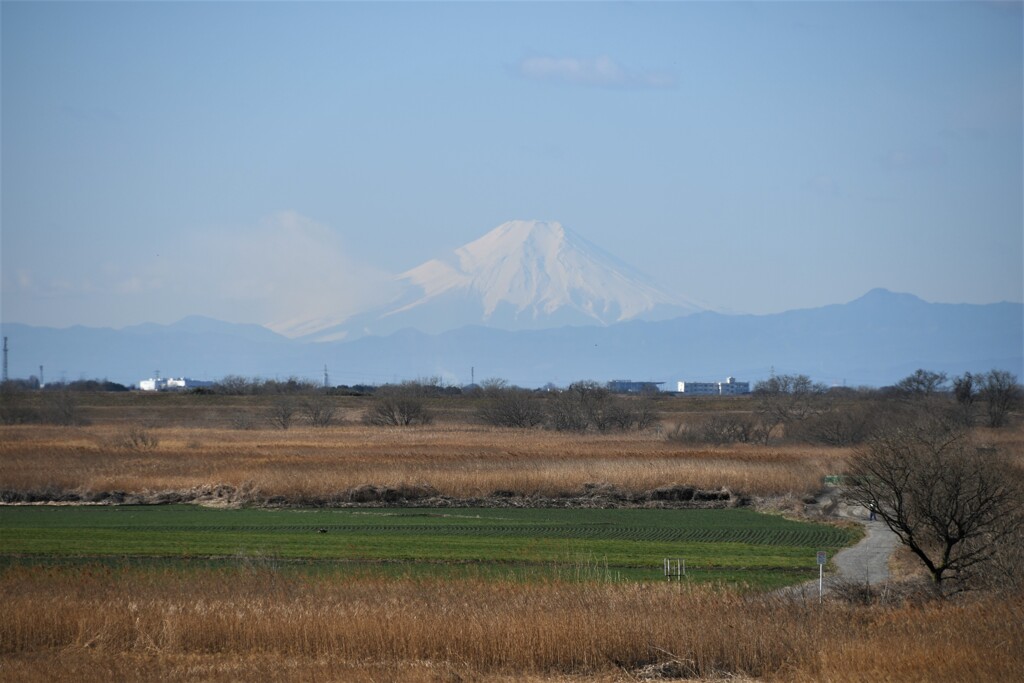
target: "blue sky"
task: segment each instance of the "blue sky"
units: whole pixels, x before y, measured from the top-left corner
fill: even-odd
[[[983,303],[1024,298],[1023,6],[1016,2],[810,3],[2,3],[2,320],[57,326],[171,322],[190,313],[261,324],[350,312],[387,294],[386,274],[404,271],[515,218],[557,220],[681,294],[727,311],[764,313],[850,301],[875,286],[913,293],[931,301]]]

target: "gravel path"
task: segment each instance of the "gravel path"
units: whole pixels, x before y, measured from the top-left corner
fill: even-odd
[[[833,559],[837,572],[830,577],[830,583],[841,581],[872,585],[884,583],[889,579],[888,561],[899,542],[897,536],[881,521],[870,521],[851,516],[865,526],[866,536],[857,545],[843,550],[836,554]]]
[[[881,520],[869,521],[867,509],[857,506],[849,506],[836,500],[833,495],[820,496],[817,507],[828,516],[852,520],[864,526],[866,535],[857,545],[841,550],[830,559],[837,571],[825,576],[824,589],[826,593],[834,586],[841,583],[851,583],[875,585],[885,583],[889,578],[888,562],[899,542],[897,537]],[[815,580],[783,590],[786,594],[817,599],[819,581]]]

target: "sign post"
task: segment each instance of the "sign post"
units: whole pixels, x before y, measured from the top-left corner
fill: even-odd
[[[817,551],[817,563],[819,567],[819,604],[821,603],[823,591],[823,568],[827,561],[827,555],[825,551]]]

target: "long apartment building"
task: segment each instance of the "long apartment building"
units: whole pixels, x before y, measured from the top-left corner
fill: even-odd
[[[729,377],[723,382],[691,382],[681,381],[677,382],[677,393],[689,395],[738,395],[750,393],[750,382],[737,382],[734,377]]]

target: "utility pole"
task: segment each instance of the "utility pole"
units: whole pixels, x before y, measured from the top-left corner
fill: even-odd
[[[4,335],[3,340],[3,354],[2,377],[2,381],[6,384],[8,380],[8,337]]]

